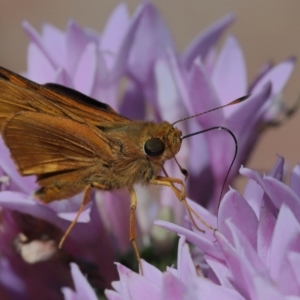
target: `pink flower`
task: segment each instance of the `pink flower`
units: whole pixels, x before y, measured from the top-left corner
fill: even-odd
[[[239,144],[239,153],[228,181],[233,178],[241,163],[245,161],[259,135],[258,128],[271,121],[284,111],[280,95],[294,67],[294,59],[289,59],[274,67],[268,66],[248,88],[245,63],[241,49],[235,37],[229,36],[220,52],[216,52],[216,43],[234,19],[230,14],[204,31],[180,55],[176,50],[170,33],[159,13],[153,5],[145,2],[140,5],[131,18],[123,2],[114,11],[101,34],[81,27],[74,21],[70,21],[65,32],[46,23],[40,36],[26,21],[23,26],[30,39],[28,51],[28,70],[23,74],[38,83],[54,82],[68,86],[106,103],[129,118],[174,122],[182,118],[216,107],[251,92],[251,97],[244,103],[178,124],[184,134],[201,130],[213,126],[226,126],[236,134]],[[38,272],[29,276],[35,269],[29,266],[24,257],[22,262],[12,242],[18,240],[20,234],[26,232],[25,236],[30,242],[38,240],[41,244],[32,244],[32,249],[46,249],[46,255],[29,256],[35,261],[40,259],[49,264],[51,276],[57,278],[53,292],[62,296],[61,288],[66,298],[94,297],[76,266],[72,264],[69,271],[69,261],[77,263],[97,288],[107,287],[116,274],[112,264],[114,252],[124,253],[128,250],[129,196],[123,191],[110,192],[94,191],[89,204],[65,244],[65,250],[69,260],[67,265],[59,258],[58,263],[64,271],[57,276],[48,259],[52,252],[57,253],[57,242],[77,211],[83,195],[45,205],[31,199],[36,187],[33,177],[21,177],[16,170],[7,150],[1,141],[0,148],[0,180],[1,186],[0,201],[7,223],[12,227],[3,236],[2,261],[16,285],[17,292],[0,276],[0,285],[8,294],[31,295],[34,277],[46,282],[47,273],[40,277]],[[168,188],[158,190],[137,186],[138,204],[137,212],[139,241],[146,248],[150,243],[162,245],[152,226],[154,218],[164,213],[179,225],[162,224],[183,235],[206,253],[206,266],[210,265],[209,273],[214,275],[209,282],[194,271],[187,246],[182,237],[179,248],[178,269],[171,268],[164,274],[145,262],[145,277],[135,274],[118,263],[120,282],[113,285],[118,292],[106,292],[111,299],[127,298],[132,294],[138,297],[146,291],[163,299],[174,297],[180,298],[183,294],[192,295],[194,291],[205,290],[204,295],[225,295],[229,299],[240,299],[258,294],[258,285],[277,280],[280,272],[268,274],[268,266],[257,268],[258,255],[253,249],[259,244],[253,231],[260,226],[256,215],[260,208],[260,202],[250,209],[247,202],[233,200],[240,197],[231,189],[226,195],[221,205],[218,222],[219,231],[214,236],[211,231],[204,235],[182,227],[185,210]],[[222,184],[234,153],[233,141],[223,132],[215,132],[185,140],[177,159],[189,170],[188,188],[190,197],[208,206],[214,212]],[[30,239],[26,222],[28,215],[34,220],[42,219],[48,223],[47,228],[56,228],[47,235],[49,244],[45,243],[36,227],[32,229],[34,238]],[[269,194],[265,192],[271,200],[266,202],[273,228],[280,218],[274,221],[276,209],[280,209],[280,214],[287,214],[288,207],[274,204]],[[241,214],[250,218],[251,229],[244,227],[237,212],[232,222],[227,218],[241,204]],[[213,214],[191,203],[213,226],[217,226],[217,219]],[[177,165],[172,161],[168,161],[166,168],[170,176],[182,178]],[[262,277],[249,289],[244,283],[257,271]],[[244,273],[242,266],[245,262],[244,252],[254,261]],[[120,85],[124,76],[123,92],[118,99]],[[71,276],[75,284],[75,292],[70,291]],[[267,225],[261,225],[268,233],[271,228],[267,220]],[[21,245],[21,255],[29,252]],[[100,219],[96,206],[102,214]],[[287,259],[297,260],[293,255]],[[289,268],[287,278],[292,273]],[[269,247],[263,246],[261,252]],[[123,287],[125,281],[129,286]],[[283,294],[281,287],[277,290]]]
[[[24,27],[30,39],[28,54],[28,70],[26,74],[29,78],[42,83],[51,81],[69,86],[108,104],[129,118],[138,119],[149,119],[175,121],[179,119],[223,104],[243,95],[251,93],[251,97],[244,103],[178,124],[185,134],[214,126],[225,126],[232,130],[237,137],[239,145],[238,156],[229,177],[228,183],[232,180],[239,167],[247,158],[259,134],[257,130],[264,123],[276,117],[278,110],[273,108],[294,67],[294,60],[288,60],[263,72],[251,87],[247,88],[246,67],[242,51],[236,39],[232,36],[228,37],[219,55],[216,54],[215,44],[234,19],[230,14],[197,36],[182,54],[177,54],[171,35],[162,18],[154,6],[149,3],[142,3],[130,19],[125,3],[120,4],[110,17],[101,35],[81,27],[73,21],[69,22],[65,33],[48,24],[44,25],[41,37],[28,23],[24,23]],[[196,201],[208,206],[214,212],[224,180],[234,154],[234,144],[230,136],[223,132],[214,132],[184,140],[178,159],[182,165],[188,169],[189,175],[187,183],[189,196]],[[178,224],[182,223],[185,210],[169,189],[162,189],[154,195],[153,189],[138,189],[139,203],[137,214],[139,229],[145,246],[149,245],[149,241],[153,236],[152,222],[162,209],[170,211],[171,218]],[[128,227],[129,202],[127,193],[104,193],[97,190],[96,195],[105,224],[114,237],[120,252],[128,251],[130,244],[123,230]],[[166,163],[166,168],[171,177],[183,177],[174,161]],[[125,75],[128,79],[121,99],[117,100],[118,88],[121,79]]]
[[[117,300],[158,299],[162,300],[201,299],[223,299],[240,300],[244,299],[238,292],[233,289],[218,285],[206,279],[201,272],[201,269],[196,269],[192,260],[188,246],[185,242],[185,238],[181,237],[179,241],[178,250],[177,268],[170,267],[163,273],[153,266],[143,261],[144,276],[136,273],[130,270],[121,264],[117,264],[120,280],[112,284],[115,291],[109,290],[105,290],[106,297],[110,300]]]
[[[222,199],[217,220],[198,206],[194,207],[200,215],[218,229],[214,234],[208,231],[205,235],[192,228],[188,229],[163,221],[156,221],[156,224],[182,235],[204,253],[204,259],[208,269],[207,278],[221,286],[237,291],[245,299],[261,300],[266,299],[289,299],[293,296],[300,296],[300,272],[300,250],[299,246],[300,228],[300,192],[299,188],[300,180],[300,168],[298,164],[292,172],[289,186],[282,183],[283,167],[283,160],[281,156],[271,173],[262,177],[256,172],[246,168],[241,168],[240,173],[249,178],[248,184],[242,197],[237,191],[231,189]]]

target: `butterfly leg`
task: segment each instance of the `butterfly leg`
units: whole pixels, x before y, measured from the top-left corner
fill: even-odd
[[[89,198],[91,187],[90,185],[86,187],[83,200],[77,213],[74,219],[67,229],[60,241],[58,248],[62,248],[62,246],[67,237],[70,233],[71,231],[74,227],[77,222],[78,219],[85,206],[89,201]]]
[[[149,183],[157,185],[161,185],[169,187],[174,193],[179,200],[186,208],[193,224],[197,229],[198,230],[204,233],[205,231],[199,228],[199,227],[196,223],[193,216],[194,216],[203,224],[208,228],[212,230],[216,230],[215,228],[210,225],[197,214],[187,202],[186,199],[186,193],[185,186],[182,180],[177,178],[158,176],[154,179],[151,179]],[[182,187],[179,189],[173,184],[178,184]]]
[[[133,246],[139,266],[142,276],[143,274],[143,269],[140,256],[136,242],[135,221],[135,212],[137,205],[137,201],[136,194],[133,188],[129,188],[129,189],[131,201],[130,210],[130,222],[129,235],[129,239],[131,242]]]

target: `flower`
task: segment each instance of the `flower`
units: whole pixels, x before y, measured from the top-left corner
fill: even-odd
[[[272,120],[284,110],[279,96],[294,67],[294,59],[289,59],[274,67],[268,66],[251,86],[247,87],[245,62],[239,44],[233,36],[229,36],[219,54],[216,49],[216,43],[234,19],[231,15],[225,17],[198,36],[183,53],[178,54],[169,32],[156,8],[149,2],[140,5],[131,18],[125,4],[120,4],[110,17],[101,35],[89,29],[80,27],[75,21],[70,21],[65,33],[46,23],[40,36],[26,21],[23,26],[30,39],[28,50],[28,71],[22,74],[39,83],[54,82],[68,86],[106,103],[122,114],[133,119],[153,119],[159,122],[163,120],[174,122],[184,117],[213,108],[233,99],[251,93],[247,102],[178,124],[184,133],[193,132],[212,126],[226,126],[236,134],[240,151],[228,182],[232,179],[239,165],[245,160],[259,135],[258,128]],[[114,252],[125,253],[129,247],[127,232],[129,217],[129,196],[122,191],[110,192],[94,191],[91,197],[91,203],[86,207],[77,224],[65,243],[64,253],[67,257],[67,264],[59,254],[56,244],[69,223],[74,218],[83,195],[45,205],[32,199],[36,186],[33,177],[23,178],[17,172],[7,150],[1,141],[0,148],[0,179],[1,186],[0,201],[7,224],[13,228],[3,235],[2,262],[16,285],[17,291],[13,290],[3,278],[0,284],[9,295],[30,295],[33,277],[46,278],[39,275],[39,271],[32,277],[23,275],[39,269],[40,264],[49,265],[51,276],[56,277],[54,292],[67,298],[93,297],[74,263],[69,270],[69,262],[76,263],[97,288],[107,287],[115,277],[115,271],[112,264]],[[190,174],[188,183],[189,193],[197,202],[206,203],[213,213],[227,171],[233,155],[232,141],[219,132],[209,135],[184,141],[178,160],[188,167]],[[158,215],[165,213],[178,224],[183,225],[185,211],[168,188],[159,191],[137,186],[138,204],[137,212],[140,243],[147,247],[153,241],[163,246],[152,227],[152,222]],[[190,230],[187,238],[191,241],[191,236],[215,259],[224,260],[224,239],[232,240],[220,229],[215,236],[209,232],[202,238]],[[206,279],[193,277],[191,285],[182,278],[174,277],[174,269],[155,283],[165,288],[159,295],[173,295],[169,288],[178,283],[184,293],[205,285]],[[232,285],[220,286],[215,282],[212,288],[238,299],[245,291],[234,290]],[[167,173],[174,177],[181,177],[179,169],[173,160],[166,164]],[[33,223],[43,220],[50,232],[38,226],[27,227],[28,214]],[[53,259],[65,273],[66,283],[51,267]],[[118,271],[125,278],[134,273],[119,264]],[[217,224],[216,216],[202,209],[210,224]],[[70,290],[72,277],[75,285],[75,293]],[[218,138],[223,147],[216,147],[215,142]],[[102,213],[100,219],[96,206]],[[217,239],[219,248],[213,243]],[[190,261],[188,253],[184,259]],[[120,94],[119,86],[124,86]],[[138,280],[144,281],[138,274]]]
[[[63,287],[62,290],[65,300],[79,300],[83,299],[88,300],[96,300],[98,299],[94,291],[89,284],[86,278],[84,277],[79,268],[76,264],[72,263],[71,262],[70,268],[71,266],[71,271],[75,287],[75,292],[71,289],[68,287]]]
[[[126,6],[123,2],[115,10],[108,21],[101,35],[90,30],[81,28],[76,22],[70,20],[65,33],[48,24],[44,25],[41,36],[25,21],[24,27],[30,39],[28,54],[28,71],[24,74],[29,78],[42,83],[51,81],[69,86],[108,104],[125,116],[135,119],[154,119],[158,121],[166,120],[172,122],[187,116],[219,106],[236,98],[251,93],[250,98],[244,103],[178,124],[184,133],[193,132],[214,126],[224,126],[233,131],[237,138],[239,146],[238,155],[227,182],[231,182],[239,166],[246,160],[259,135],[258,128],[276,117],[281,108],[274,109],[274,102],[278,102],[278,97],[285,85],[294,67],[294,59],[289,59],[274,67],[269,66],[249,88],[247,88],[246,67],[242,51],[235,37],[229,35],[218,56],[215,44],[234,19],[232,15],[226,16],[196,37],[183,53],[177,54],[171,35],[158,11],[151,3],[142,3],[131,19]],[[192,138],[183,142],[182,148],[178,155],[178,161],[187,167],[189,174],[187,183],[189,197],[215,211],[226,175],[234,154],[234,144],[231,138],[224,133],[215,131],[202,137]],[[153,236],[152,221],[165,209],[175,223],[182,224],[185,210],[170,190],[166,188],[161,191],[137,187],[139,198],[137,216],[142,245],[148,246]],[[105,193],[97,191],[96,196],[106,226],[112,234],[120,252],[125,253],[131,245],[123,231],[128,225],[129,206],[128,193]],[[166,162],[166,169],[169,176],[181,178],[182,174],[174,161]],[[127,78],[123,92],[117,100],[118,88],[123,77]],[[217,146],[218,142],[222,147]]]
[[[249,178],[243,197],[233,189],[229,190],[222,200],[218,214],[217,220],[196,204],[194,208],[200,216],[219,229],[214,233],[210,232],[203,234],[192,228],[188,229],[163,221],[156,221],[156,224],[184,236],[204,253],[204,258],[208,271],[206,271],[207,278],[221,286],[237,291],[245,299],[292,299],[293,295],[297,300],[300,295],[299,271],[300,265],[300,251],[299,247],[300,227],[300,192],[299,188],[300,180],[300,165],[296,166],[292,171],[289,187],[282,182],[284,160],[280,156],[274,168],[269,174],[262,177],[256,172],[246,168],[241,168],[240,173]]]
[[[120,264],[117,264],[120,280],[113,283],[114,290],[106,290],[105,294],[108,300],[123,299],[131,300],[138,299],[170,299],[174,300],[191,299],[223,299],[240,300],[244,299],[238,292],[231,288],[218,285],[206,279],[201,272],[201,269],[195,267],[192,260],[188,246],[185,242],[185,238],[181,237],[179,241],[178,250],[177,269],[171,266],[163,273],[153,266],[144,261],[143,262],[144,276],[143,276],[132,271]]]

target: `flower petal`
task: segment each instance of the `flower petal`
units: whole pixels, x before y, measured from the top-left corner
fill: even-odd
[[[106,64],[109,70],[113,67],[115,62],[116,56],[122,43],[128,29],[130,22],[129,14],[126,3],[120,3],[114,10],[110,16],[103,31],[103,33],[101,41],[100,48],[104,55]]]
[[[181,60],[185,67],[188,69],[190,68],[194,60],[199,56],[203,59],[205,58],[209,51],[215,44],[220,37],[228,27],[235,19],[233,15],[229,14],[209,27],[193,40],[186,49],[182,55]]]
[[[247,86],[246,68],[244,58],[242,53],[241,48],[236,39],[232,36],[228,37],[224,46],[216,62],[214,70],[212,74],[212,81],[218,95],[221,100],[221,103],[224,104],[244,95],[246,95],[247,91]],[[224,112],[228,117],[230,114],[230,107]]]
[[[290,77],[295,65],[295,58],[291,58],[279,64],[268,71],[256,84],[250,92],[252,93],[250,94],[258,93],[264,86],[270,82],[272,83],[272,94],[276,94],[281,92]]]
[[[70,21],[68,24],[67,28],[66,39],[66,50],[68,54],[66,58],[67,60],[66,68],[69,75],[75,74],[77,67],[77,65],[84,50],[89,42],[95,42],[90,36],[86,34],[82,28],[74,21]]]
[[[143,84],[147,83],[151,76],[153,65],[156,59],[164,55],[165,51],[169,48],[173,49],[173,43],[167,28],[155,7],[150,3],[143,3],[143,18],[142,18],[135,36],[133,47],[131,51],[129,62],[129,70],[132,76],[139,82]]]
[[[269,172],[268,176],[270,176],[280,181],[282,181],[283,177],[284,165],[284,158],[278,155],[278,159],[275,165],[271,171],[272,172]]]
[[[43,42],[44,47],[47,49],[48,53],[51,53],[51,59],[55,62],[55,66],[60,66],[64,68],[66,67],[65,62],[66,64],[66,52],[65,37],[63,32],[59,29],[50,24],[43,24],[42,30],[42,34],[41,38]]]
[[[167,272],[163,274],[163,283],[162,288],[159,299],[162,300],[173,300],[190,299],[188,298],[187,297],[187,287],[184,285],[182,281],[172,274],[172,273]]]
[[[274,204],[279,209],[284,202],[291,210],[299,222],[300,220],[300,198],[298,198],[296,194],[287,186],[283,183],[271,177],[267,176],[263,179],[265,185],[264,189]]]
[[[230,191],[226,193],[222,200],[219,208],[218,217],[218,229],[231,243],[233,242],[232,237],[230,233],[230,229],[227,227],[226,222],[228,219],[235,224],[235,225],[243,234],[255,250],[256,248],[257,239],[256,241],[258,225],[258,220],[254,212],[250,206],[239,193],[232,189]]]
[[[255,298],[252,299],[262,300],[271,299],[278,300],[282,300],[283,296],[278,290],[275,286],[273,282],[271,282],[265,278],[257,276],[259,277],[253,277],[254,284]]]
[[[283,204],[280,209],[277,221],[275,227],[271,245],[270,248],[270,258],[269,268],[271,277],[277,282],[279,286],[283,287],[284,283],[291,287],[292,282],[288,283],[282,276],[282,268],[286,258],[286,255],[290,249],[292,241],[299,237],[300,231],[300,225],[292,212],[289,207],[285,204]],[[281,278],[281,282],[277,280]]]
[[[28,45],[28,59],[27,57],[28,64],[27,73],[25,74],[27,78],[41,84],[43,84],[54,81],[55,74],[55,70],[52,65],[42,51],[38,48],[36,44],[32,43]]]
[[[24,192],[28,194],[30,194],[39,187],[37,185],[35,182],[36,178],[37,177],[33,176],[25,177],[21,176],[19,172],[16,169],[15,164],[11,158],[11,157],[10,153],[8,149],[5,145],[2,137],[0,137],[0,166],[1,168],[9,178],[11,186],[11,191],[15,190]]]
[[[73,82],[74,82],[74,88],[82,93],[87,95],[91,95],[93,86],[95,84],[95,80],[97,64],[97,54],[98,56],[97,49],[95,43],[88,43],[85,48],[82,52],[80,58],[79,58],[77,67],[75,71]]]
[[[178,257],[177,262],[178,276],[181,281],[185,284],[188,284],[192,277],[197,276],[197,274],[196,269],[192,260],[189,248],[185,241],[185,237],[181,235],[178,245]]]
[[[132,120],[143,120],[145,119],[146,111],[146,104],[144,100],[144,95],[142,89],[138,86],[134,84],[129,84],[123,97],[120,108],[119,107],[120,114]]]
[[[29,38],[31,42],[35,44],[40,50],[41,51],[52,66],[54,68],[57,66],[52,58],[52,57],[51,53],[44,43],[44,42],[36,30],[26,21],[25,20],[22,24],[22,26]]]
[[[73,278],[74,283],[76,292],[75,292],[68,288],[63,288],[62,291],[65,297],[65,300],[79,300],[83,299],[90,300],[97,300],[98,298],[95,293],[91,286],[81,272],[79,268],[75,263],[71,263],[70,265],[71,269],[71,273]]]
[[[213,283],[205,278],[194,278],[192,284],[192,295],[199,295],[199,298],[195,298],[197,299],[216,300],[214,299],[231,300],[242,300],[246,299],[235,290],[236,289],[228,288],[224,287]]]
[[[271,214],[267,208],[263,207],[262,206],[260,213],[259,224],[257,234],[257,253],[260,258],[265,265],[265,266],[269,268],[269,264],[270,262],[269,257],[270,247],[272,240],[272,238],[276,221],[275,217]]]
[[[175,121],[180,119],[186,116],[187,114],[186,110],[182,106],[182,101],[179,89],[178,88],[180,85],[178,81],[176,83],[176,79],[181,80],[176,77],[174,79],[174,71],[166,59],[159,59],[155,64],[154,70],[155,76],[155,80],[157,88],[157,96],[158,108],[160,112],[162,119],[165,120]]]
[[[205,239],[205,234],[200,234],[189,230],[177,225],[164,221],[158,220],[153,223],[155,224],[177,233],[185,236],[188,241],[192,243],[200,249],[204,251],[213,257],[214,257],[220,260],[224,260],[224,259],[223,255],[218,247],[213,243],[206,238]]]
[[[203,67],[199,63],[194,63],[191,68],[189,75],[189,83],[190,99],[193,110],[189,112],[192,114],[199,113],[207,111],[210,109],[220,106],[220,101],[214,88],[206,72]],[[216,126],[216,124],[223,124],[225,120],[223,110],[217,110],[208,114],[205,114],[198,118],[196,120],[205,128]]]

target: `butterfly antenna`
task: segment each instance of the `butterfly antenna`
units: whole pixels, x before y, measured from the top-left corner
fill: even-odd
[[[245,100],[249,97],[250,97],[250,94],[242,97],[238,98],[234,100],[229,103],[226,104],[209,110],[201,113],[196,114],[192,116],[186,117],[178,120],[171,125],[174,125],[180,122],[196,117],[213,111],[229,106],[234,105],[241,102]]]
[[[235,136],[231,130],[225,127],[219,126],[215,126],[217,127],[213,127],[203,130],[193,133],[181,137],[181,140],[200,134],[210,131],[215,130],[224,130],[230,134],[234,141],[235,145],[235,151],[234,156],[229,167],[224,180],[220,194],[218,204],[218,210],[220,205],[220,204],[223,193],[225,188],[226,182],[230,173],[238,152],[238,144],[237,140]]]

